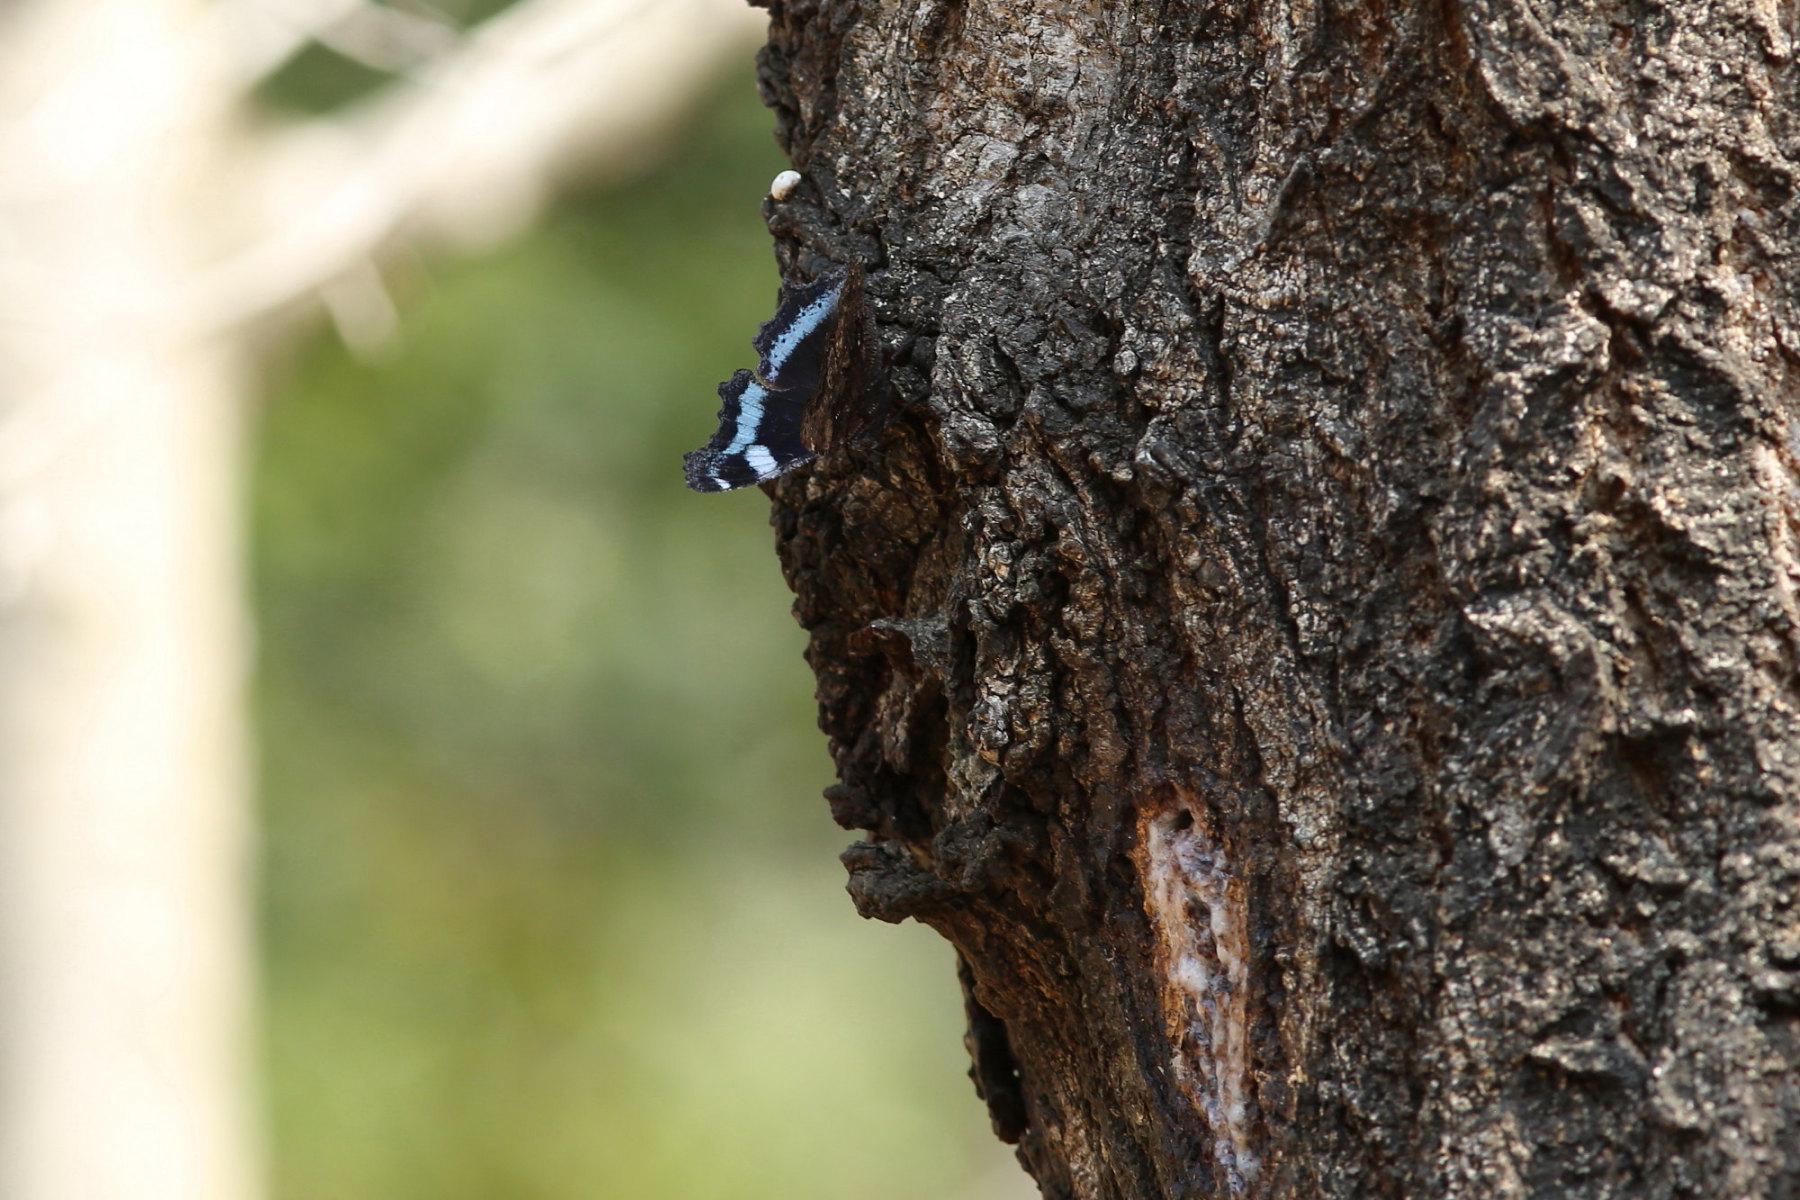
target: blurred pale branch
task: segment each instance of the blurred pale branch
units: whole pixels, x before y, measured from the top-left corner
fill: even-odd
[[[267,134],[254,143],[242,177],[259,205],[252,242],[203,274],[183,297],[183,319],[198,328],[215,328],[259,317],[304,297],[365,259],[398,233],[414,231],[482,244],[519,227],[559,178],[574,169],[602,170],[639,157],[727,50],[743,50],[759,26],[756,15],[735,0],[532,0],[491,20],[444,52],[412,67],[405,82],[347,113]],[[339,29],[352,23],[353,7],[332,22]]]
[[[409,12],[360,0],[222,0],[211,11],[226,45],[236,78],[243,89],[253,88],[313,42],[379,70],[400,71],[451,49],[458,35],[450,23],[432,14]]]
[[[250,963],[241,697],[246,662],[239,539],[238,424],[245,403],[247,326],[321,295],[345,328],[373,336],[394,319],[374,263],[405,235],[470,242],[512,230],[563,177],[629,162],[674,117],[723,53],[747,53],[759,22],[738,0],[528,0],[463,35],[433,19],[356,1],[34,0],[0,16],[0,654],[0,1043],[0,1194],[12,1200],[246,1200],[260,1191],[245,1042]],[[398,74],[392,86],[343,112],[301,120],[257,111],[254,84],[314,41]]]

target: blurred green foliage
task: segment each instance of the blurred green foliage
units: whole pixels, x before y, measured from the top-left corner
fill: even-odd
[[[951,954],[932,933],[860,922],[842,892],[838,832],[818,794],[830,771],[760,492],[701,497],[683,489],[679,455],[711,434],[718,381],[752,360],[747,339],[771,310],[777,281],[756,203],[780,162],[749,78],[735,78],[653,176],[566,204],[532,233],[482,261],[433,266],[409,288],[400,343],[375,363],[355,360],[323,330],[273,374],[253,479],[264,813],[265,1034],[278,1200],[991,1197],[1004,1159],[967,1081]]]

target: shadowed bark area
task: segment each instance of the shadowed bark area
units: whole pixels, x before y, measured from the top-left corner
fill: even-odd
[[[962,956],[975,1080],[1048,1197],[1800,1197],[1800,836],[1796,745],[1795,108],[1787,9],[1756,1],[1257,4],[773,0],[762,83],[804,185],[769,213],[790,277],[859,258],[890,355],[897,418],[878,444],[828,458],[772,488],[780,552],[796,596],[840,780],[827,794],[839,822],[869,833],[844,856],[862,913],[931,924]]]

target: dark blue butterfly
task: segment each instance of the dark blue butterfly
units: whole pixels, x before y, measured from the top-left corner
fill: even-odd
[[[740,369],[718,389],[723,402],[719,428],[706,445],[684,456],[687,486],[701,492],[730,490],[771,479],[851,442],[875,426],[886,407],[878,335],[864,295],[862,269],[854,264],[827,271],[809,284],[782,287],[775,316],[762,327],[752,344],[760,356],[758,370]]]

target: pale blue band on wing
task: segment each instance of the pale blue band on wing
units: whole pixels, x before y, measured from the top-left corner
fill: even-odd
[[[743,452],[744,462],[761,478],[767,478],[778,472],[778,462],[770,450],[760,445],[751,445]]]
[[[842,291],[841,285],[825,293],[800,310],[793,320],[772,343],[769,350],[767,376],[778,377],[787,360],[798,346],[809,336],[818,330],[834,311]]]
[[[719,454],[734,454],[742,452],[751,445],[762,419],[764,401],[768,396],[768,391],[759,384],[750,382],[740,397],[733,440]]]

